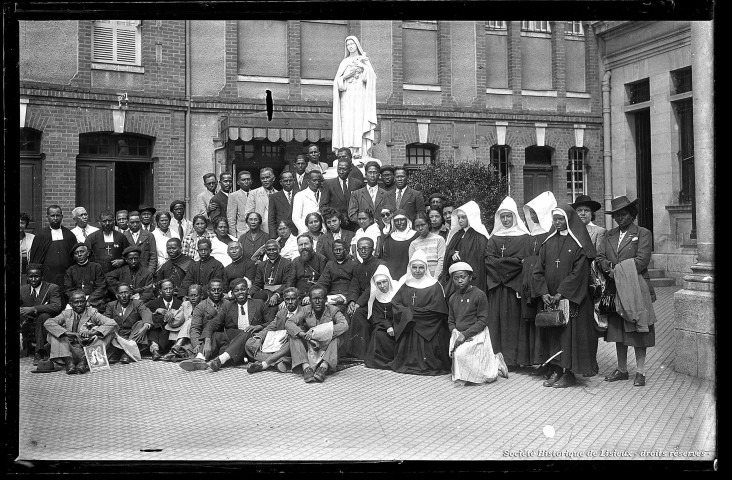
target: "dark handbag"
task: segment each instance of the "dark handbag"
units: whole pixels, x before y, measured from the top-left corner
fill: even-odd
[[[535,321],[536,327],[552,327],[565,326],[568,324],[570,315],[569,310],[569,301],[565,299],[560,300],[558,305],[549,309],[543,309],[536,314]]]
[[[604,287],[597,306],[597,313],[605,315],[611,313],[616,313],[615,299],[616,295],[616,286],[614,280],[608,279]]]

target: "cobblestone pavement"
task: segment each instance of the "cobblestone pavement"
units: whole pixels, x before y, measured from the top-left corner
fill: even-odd
[[[186,372],[177,365],[146,360],[128,365],[113,365],[109,371],[70,376],[64,373],[34,374],[31,359],[22,359],[20,369],[19,460],[179,460],[314,461],[619,459],[686,460],[711,460],[716,458],[716,401],[713,383],[673,372],[673,294],[679,287],[658,288],[657,315],[657,346],[648,350],[647,387],[633,387],[635,359],[629,352],[630,381],[607,383],[601,379],[615,368],[615,346],[601,340],[598,355],[600,376],[579,379],[577,387],[565,389],[544,388],[539,380],[521,369],[492,384],[466,387],[453,384],[449,376],[423,377],[369,369],[359,365],[333,374],[322,384],[305,384],[300,376],[270,371],[251,375],[241,368],[225,368],[216,373],[208,371]]]

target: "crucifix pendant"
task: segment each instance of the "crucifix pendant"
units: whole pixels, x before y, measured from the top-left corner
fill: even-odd
[[[110,256],[111,256],[111,248],[108,244],[106,247],[107,255]]]
[[[537,241],[535,238],[534,243],[534,252],[536,252]]]
[[[412,296],[413,305],[414,307],[416,296],[416,292],[414,292]]]
[[[559,266],[560,261],[558,258],[556,261],[555,259],[556,268],[560,267]]]
[[[504,253],[505,249],[506,249],[505,244],[503,244],[501,250],[500,248],[501,252],[501,256],[504,257]]]
[[[273,273],[272,271],[268,279],[268,284],[273,284],[274,276],[273,278]]]

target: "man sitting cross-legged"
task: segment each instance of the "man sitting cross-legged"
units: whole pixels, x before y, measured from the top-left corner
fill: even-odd
[[[348,324],[346,318],[335,306],[327,305],[327,290],[319,285],[314,285],[309,292],[310,304],[302,308],[302,311],[286,321],[286,329],[290,337],[289,341],[293,372],[302,372],[305,383],[324,381],[329,369],[335,370],[338,362],[338,345],[341,335],[348,331]]]
[[[181,362],[180,366],[185,370],[190,371],[208,368],[208,365],[200,365],[200,363],[205,363],[205,359],[203,350],[204,344],[204,340],[202,336],[203,330],[210,321],[215,318],[228,302],[224,298],[224,288],[221,279],[213,279],[208,283],[207,290],[208,296],[204,299],[195,307],[191,316],[189,332],[190,343],[192,352],[195,358]]]
[[[168,353],[162,357],[162,361],[171,361],[176,362],[195,357],[191,343],[190,332],[193,311],[200,302],[202,298],[202,289],[200,285],[194,284],[189,287],[187,294],[188,300],[183,301],[173,322],[167,324],[177,328],[181,320],[183,321],[178,331],[171,330],[169,339],[175,342]]]
[[[169,337],[171,333],[167,327],[176,323],[176,317],[182,320],[182,301],[174,295],[175,286],[172,281],[165,279],[160,282],[160,287],[161,295],[157,298],[151,300],[146,303],[146,307],[152,312],[152,325],[148,333],[149,345],[150,352],[154,361],[160,360],[163,355],[167,353],[170,342]]]
[[[266,326],[265,319],[265,304],[260,300],[248,299],[249,280],[245,278],[232,280],[232,291],[235,300],[225,305],[213,319],[208,322],[204,328],[201,336],[204,340],[203,354],[205,358],[211,358],[207,365],[213,372],[217,371],[230,360],[234,366],[246,361],[245,352],[246,341],[254,334],[260,331]]]
[[[298,290],[293,287],[287,287],[283,294],[285,308],[279,309],[274,320],[267,325],[264,329],[247,340],[245,350],[248,357],[257,361],[251,363],[247,369],[248,373],[257,373],[276,365],[279,371],[284,373],[289,370],[291,363],[289,342],[287,332],[285,328],[286,321],[298,313],[301,309],[298,297]]]
[[[105,316],[113,319],[119,327],[118,334],[125,339],[135,341],[139,350],[143,350],[149,345],[148,332],[152,325],[152,314],[141,300],[132,300],[132,288],[127,283],[120,283],[116,289],[116,300],[108,304],[105,311]],[[125,364],[130,363],[130,358],[115,339],[110,345],[109,362],[114,363],[119,362]]]
[[[90,370],[83,351],[83,346],[108,346],[118,325],[113,319],[101,314],[94,308],[88,305],[85,293],[77,290],[72,293],[70,297],[71,309],[65,310],[58,315],[45,321],[44,326],[48,333],[48,339],[51,346],[50,351],[50,359],[58,363],[62,360],[65,364],[67,374],[85,373]]]

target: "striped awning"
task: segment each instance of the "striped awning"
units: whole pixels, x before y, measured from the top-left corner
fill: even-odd
[[[308,141],[315,142],[323,140],[327,141],[331,140],[332,130],[332,115],[327,113],[289,112],[274,112],[272,120],[268,120],[266,111],[249,115],[235,116],[231,115],[222,117],[220,121],[220,129],[224,141],[231,140],[239,140],[246,141],[266,139],[273,142],[280,140],[287,142],[294,140],[300,142]]]

